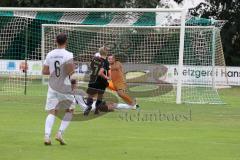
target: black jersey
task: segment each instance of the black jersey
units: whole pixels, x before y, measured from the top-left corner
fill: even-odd
[[[98,75],[101,68],[105,69],[104,70],[104,74],[107,75],[108,73],[109,68],[110,70],[109,66],[109,62],[105,59],[100,57],[94,57],[92,60],[90,65],[92,73],[91,72],[90,78],[90,82],[88,83],[98,83],[102,84],[100,83],[106,84],[107,82],[107,80],[101,76]]]

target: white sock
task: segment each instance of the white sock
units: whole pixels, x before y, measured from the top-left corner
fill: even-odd
[[[49,114],[46,118],[45,127],[45,135],[46,137],[50,137],[52,128],[53,125],[55,120],[55,116],[53,114]]]
[[[68,126],[72,118],[72,113],[70,112],[66,112],[64,116],[62,122],[61,120],[61,124],[59,130],[59,131],[62,135],[63,133]]]
[[[88,107],[85,103],[82,96],[80,95],[76,95],[75,98],[76,99],[79,106],[80,106],[81,110],[83,110],[83,111]]]
[[[133,107],[133,106],[126,104],[122,103],[118,103],[120,104],[117,104],[116,109],[132,109]]]

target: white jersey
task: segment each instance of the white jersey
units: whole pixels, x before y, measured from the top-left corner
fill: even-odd
[[[95,53],[94,57],[101,57],[100,53],[98,52],[96,53]]]
[[[64,86],[64,84],[66,85],[70,85],[70,81],[67,75],[68,74],[64,72],[64,64],[65,64],[71,60],[73,59],[73,53],[70,52],[65,49],[55,49],[53,50],[47,54],[44,64],[44,65],[49,66],[50,76],[49,83],[51,80],[51,88],[56,88],[54,89],[55,91],[57,87],[58,89],[56,90],[60,91],[59,87]],[[70,89],[69,86],[68,88]],[[56,78],[57,77],[59,78]],[[59,83],[59,86],[58,85]],[[58,86],[55,86],[56,85]]]
[[[57,77],[60,77],[60,75],[56,75],[62,73],[62,72],[56,70],[58,70],[64,68],[59,66],[63,66],[63,64],[73,59],[73,53],[70,52],[65,49],[55,49],[48,53],[44,62],[45,67],[46,66],[49,66],[50,75],[54,73]],[[49,86],[47,95],[46,108],[44,109],[49,110],[50,110],[62,107],[71,108],[73,109],[75,105],[74,98],[74,96],[70,94],[65,94],[61,92],[60,94],[60,92],[53,89]],[[58,87],[61,87],[62,82],[58,82],[53,80],[57,80],[55,78],[51,79],[51,75],[49,81],[53,81],[55,82],[61,86]],[[68,77],[67,76],[65,80],[61,78],[64,84],[67,78],[68,83],[70,83],[70,82]],[[67,100],[67,102],[63,103],[64,105],[60,104],[62,103],[59,103],[64,101]],[[68,87],[72,88],[69,86],[66,87],[70,88]]]
[[[53,50],[47,54],[45,61],[44,60],[44,65],[49,66],[49,68],[50,74],[54,72],[55,72],[56,66],[60,66],[66,62],[72,59],[73,59],[73,53],[70,52],[65,49],[55,49]]]

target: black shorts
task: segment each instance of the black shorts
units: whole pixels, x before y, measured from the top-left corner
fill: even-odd
[[[108,86],[108,82],[100,82],[96,81],[95,83],[89,83],[88,86],[87,93],[91,95],[100,94],[104,94],[105,91]]]

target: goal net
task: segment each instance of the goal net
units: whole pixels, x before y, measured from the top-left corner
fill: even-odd
[[[186,21],[182,10],[144,9],[139,10],[135,9],[124,9],[120,10],[112,9],[99,10],[93,9],[83,9],[66,11],[66,9],[58,10],[42,10],[36,11],[32,10],[18,11],[0,11],[0,31],[1,45],[0,49],[1,63],[0,68],[8,72],[1,72],[2,78],[2,83],[0,94],[21,94],[25,93],[29,95],[45,95],[47,87],[43,82],[47,82],[47,78],[41,76],[41,64],[47,53],[56,47],[55,40],[56,35],[62,32],[67,33],[68,37],[68,50],[74,53],[74,59],[76,63],[76,71],[79,75],[79,82],[84,90],[88,82],[88,77],[90,72],[89,63],[99,47],[104,45],[109,48],[109,52],[116,55],[119,61],[123,64],[128,85],[128,93],[134,97],[146,100],[183,103],[222,103],[217,91],[217,86],[221,83],[216,80],[217,68],[225,68],[225,63],[221,44],[220,29],[210,20],[205,20],[193,18],[188,18]],[[22,64],[22,68],[18,67]],[[221,81],[222,84],[226,83]]]

